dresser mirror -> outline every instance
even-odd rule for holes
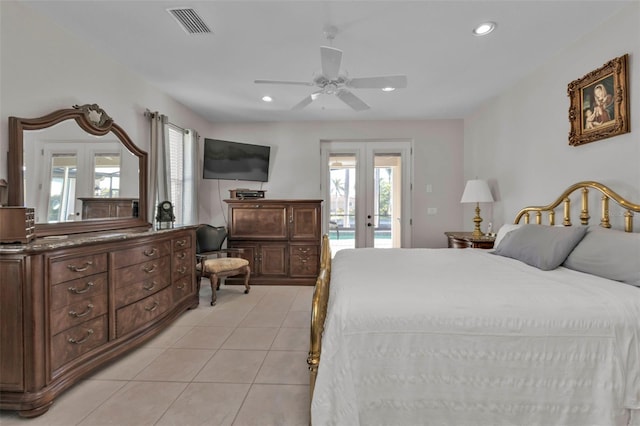
[[[40,118],[25,118],[9,117],[9,205],[35,208],[36,233],[38,237],[149,226],[147,219],[147,154],[135,145],[124,130],[99,106],[86,104],[56,111]]]

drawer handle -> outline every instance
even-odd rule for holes
[[[188,268],[186,266],[182,266],[182,267],[177,268],[177,272],[180,274],[184,274],[187,270]]]
[[[151,273],[155,271],[157,267],[156,263],[155,265],[154,263],[151,267],[147,266],[144,267],[143,270],[148,273]]]
[[[74,287],[70,287],[69,286],[68,291],[74,294],[82,294],[88,292],[94,285],[94,283],[90,281],[89,283],[88,281],[84,289],[79,290]]]
[[[83,266],[80,267],[72,265],[67,265],[67,268],[72,271],[75,272],[82,272],[87,270],[93,263],[92,261],[86,261]]]
[[[186,245],[186,240],[180,240],[176,241],[176,246],[183,247]]]
[[[154,301],[154,304],[150,307],[145,307],[144,309],[149,312],[155,311],[158,307],[159,306],[159,302],[158,301]]]
[[[176,287],[178,290],[182,290],[186,288],[186,283],[184,283],[181,285],[176,286]]]
[[[78,313],[74,311],[69,311],[69,315],[76,318],[80,318],[85,316],[89,314],[91,312],[94,307],[94,305],[93,304],[89,304],[88,303],[87,308],[84,312],[80,313]]]
[[[156,247],[152,247],[151,250],[146,250],[142,253],[146,256],[149,257],[153,256],[157,253],[157,249]]]
[[[143,285],[143,289],[149,291],[153,290],[157,284],[156,281],[152,281],[151,286],[149,286]]]
[[[178,254],[177,257],[180,260],[185,259],[187,255],[185,252],[182,252]]]
[[[72,344],[81,344],[87,341],[92,334],[94,333],[93,329],[88,329],[87,331],[87,335],[83,338],[79,339],[71,338],[68,339],[68,342]]]

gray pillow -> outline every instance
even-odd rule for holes
[[[542,270],[553,270],[562,264],[573,249],[584,236],[587,230],[585,226],[569,227],[561,227],[532,224],[528,224],[507,233],[494,251],[495,254],[516,259]]]
[[[587,234],[574,249],[565,261],[563,266],[575,270],[622,282],[640,287],[640,234],[607,229],[597,226],[589,227]]]

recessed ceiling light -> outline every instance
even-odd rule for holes
[[[274,99],[270,96],[266,95],[262,97],[262,100],[265,102],[272,102],[273,100]]]
[[[386,92],[390,92],[395,90],[395,88],[393,87],[384,87],[386,88],[382,88],[382,91]]]
[[[486,22],[479,25],[475,28],[473,30],[473,34],[477,36],[482,36],[486,35],[490,33],[496,28],[496,24],[493,22]]]

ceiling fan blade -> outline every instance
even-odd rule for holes
[[[342,51],[338,49],[331,47],[325,46],[321,46],[321,60],[322,72],[325,77],[329,80],[335,80],[338,76],[340,68],[342,56]]]
[[[407,77],[404,75],[395,75],[391,76],[382,76],[358,78],[351,79],[347,82],[347,86],[355,88],[374,89],[380,89],[390,87],[398,89],[407,87]]]
[[[254,80],[254,83],[259,84],[271,84],[292,85],[313,86],[314,86],[314,83],[310,82],[285,81],[269,80]]]
[[[317,91],[302,99],[302,101],[301,101],[293,107],[292,106],[292,110],[299,110],[304,108],[316,99],[321,93],[321,91]]]
[[[335,93],[337,97],[352,108],[357,111],[361,111],[366,110],[371,108],[363,101],[351,92],[345,89],[342,89]]]

